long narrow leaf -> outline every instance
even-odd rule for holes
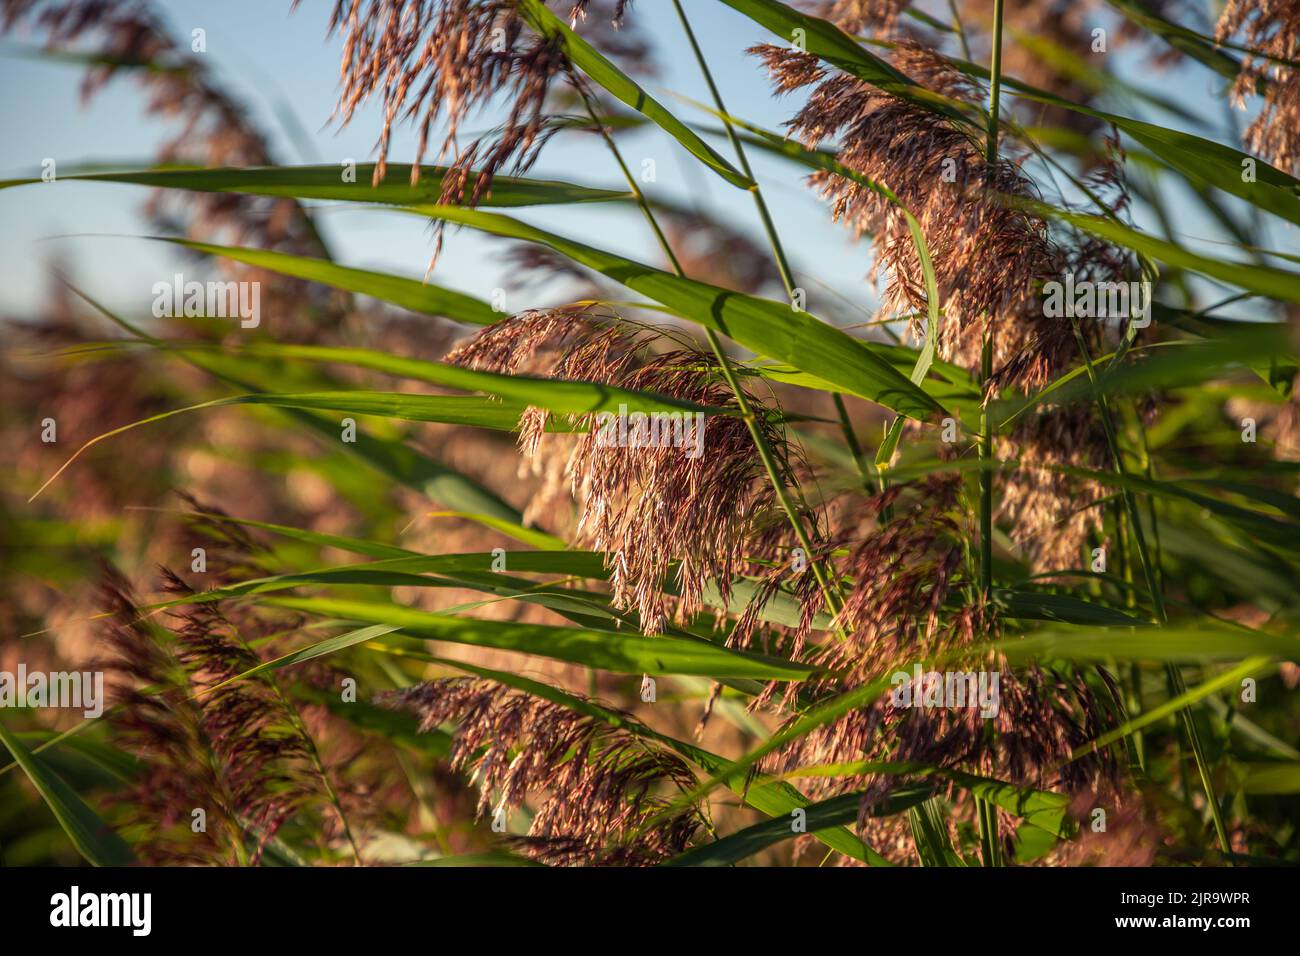
[[[41,757],[30,752],[17,737],[0,722],[0,741],[26,775],[48,806],[76,849],[87,861],[96,866],[123,866],[135,862],[129,846],[91,810],[71,788],[47,766]]]
[[[268,603],[341,620],[398,626],[405,633],[422,638],[530,653],[620,673],[639,674],[694,674],[704,676],[769,680],[796,680],[805,678],[816,670],[806,665],[757,654],[728,649],[708,642],[669,637],[652,637],[549,626],[446,617],[398,605],[324,599],[283,599],[270,599]]]
[[[752,180],[736,169],[614,64],[551,12],[541,0],[519,0],[520,9],[533,27],[544,35],[557,38],[574,64],[596,83],[617,99],[656,123],[694,156],[728,182],[743,189],[752,189],[755,185]]]
[[[872,346],[788,305],[743,294],[677,276],[634,261],[530,226],[505,215],[442,205],[415,211],[446,221],[464,224],[490,233],[542,244],[663,304],[703,326],[722,333],[755,352],[811,372],[842,389],[914,418],[927,418],[943,413],[943,406],[873,351]]]
[[[159,188],[394,205],[414,205],[438,202],[445,168],[423,166],[418,184],[410,185],[410,164],[388,164],[384,181],[372,187],[374,164],[359,164],[353,170],[340,165],[253,167],[241,168],[159,167],[154,169],[61,176],[60,180],[134,184]],[[627,192],[591,188],[568,183],[497,176],[493,178],[491,194],[479,203],[485,206],[514,207],[548,204],[620,201],[630,198]],[[0,189],[43,182],[40,178],[0,180]],[[472,194],[477,177],[471,176],[464,189],[467,197]]]

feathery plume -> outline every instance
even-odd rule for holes
[[[350,122],[359,106],[376,94],[382,99],[384,120],[379,139],[374,183],[384,180],[393,126],[401,119],[418,119],[418,142],[410,180],[416,184],[435,124],[445,122],[446,132],[437,153],[438,161],[452,157],[441,183],[439,203],[476,205],[490,194],[494,176],[503,171],[527,172],[550,137],[562,127],[553,122],[551,98],[565,78],[573,88],[581,82],[558,38],[529,31],[514,0],[337,0],[328,28],[346,37],[340,72],[342,88],[336,114],[344,124]],[[496,129],[461,146],[460,133],[465,120],[477,110],[502,97],[508,105],[508,116]],[[645,47],[621,34],[597,31],[592,40],[625,55],[639,68],[649,68]],[[609,15],[599,20],[619,27],[629,3],[619,0],[609,10],[605,3],[577,0],[569,11],[575,27],[598,6]],[[445,226],[435,223],[435,262]]]
[[[975,368],[986,324],[997,327],[995,367],[1000,369],[1029,351],[1042,351],[1046,345],[1034,291],[1058,271],[1058,257],[1049,239],[1046,223],[997,197],[1034,198],[1033,186],[1010,161],[987,165],[981,143],[946,119],[843,73],[831,75],[814,56],[796,50],[765,45],[751,49],[764,61],[779,94],[816,84],[804,107],[785,125],[811,149],[830,137],[840,138],[839,162],[889,188],[920,223],[935,269],[937,287],[945,313],[937,348],[946,359]],[[809,183],[831,202],[833,219],[846,222],[858,236],[872,235],[877,270],[888,272],[885,309],[895,314],[925,313],[925,289],[920,260],[905,217],[895,203],[849,179],[824,170],[809,176]],[[975,95],[969,80],[918,48],[903,44],[903,61],[915,70],[924,66],[930,86],[961,99]],[[1042,384],[1041,369],[1029,366],[1019,378],[1027,388]]]
[[[874,35],[885,36],[891,32],[898,19],[910,5],[910,0],[815,0],[805,5],[813,15],[828,20],[848,33],[859,34],[869,29]]]
[[[337,112],[347,123],[361,104],[377,93],[383,98],[384,116],[375,181],[382,181],[393,125],[399,118],[420,118],[416,163],[412,169],[412,183],[418,181],[419,167],[435,122],[444,117],[448,126],[438,157],[455,154],[454,175],[449,175],[442,188],[443,202],[459,202],[475,164],[482,161],[481,174],[474,184],[471,205],[488,193],[493,174],[508,165],[519,171],[529,168],[549,134],[545,104],[555,80],[568,72],[571,66],[555,39],[528,33],[516,2],[502,0],[337,0],[329,30],[346,33],[341,73],[343,87]],[[481,137],[463,150],[457,144],[462,123],[473,111],[504,93],[510,105],[509,118],[491,138]],[[590,1],[573,4],[571,20],[586,20]],[[628,3],[619,0],[607,19],[619,26]],[[640,48],[628,47],[635,56]]]
[[[1300,68],[1279,61],[1300,59],[1300,3],[1295,0],[1227,0],[1215,30],[1216,39],[1223,43],[1241,35],[1245,44],[1260,52],[1245,55],[1240,72],[1232,87],[1233,103],[1243,108],[1247,97],[1264,85],[1262,109],[1242,135],[1245,146],[1282,169],[1300,176]]]
[[[475,184],[473,200],[480,200],[490,187],[492,174],[513,158],[517,169],[527,169],[540,147],[546,121],[542,109],[551,82],[566,66],[563,54],[551,39],[536,37],[520,42],[525,27],[516,5],[508,0],[448,0],[407,3],[402,0],[337,0],[328,28],[346,34],[341,69],[342,90],[338,110],[343,123],[350,121],[359,106],[377,92],[382,96],[384,117],[374,182],[383,181],[393,123],[401,116],[421,116],[416,160],[411,175],[414,185],[434,122],[445,116],[448,130],[438,156],[454,152],[462,123],[473,110],[504,92],[510,104],[510,115],[484,161],[482,177]],[[442,201],[457,201],[486,142],[480,139],[457,157],[457,172],[444,180]]]
[[[382,695],[380,703],[416,714],[424,731],[455,722],[450,762],[455,769],[472,771],[480,789],[478,814],[521,806],[532,794],[540,799],[523,847],[536,857],[552,863],[610,863],[648,866],[684,851],[705,819],[697,807],[676,811],[656,826],[637,832],[668,807],[661,790],[690,791],[696,777],[681,758],[602,721],[485,679],[448,677]]]
[[[121,71],[134,69],[134,65],[157,67],[134,70],[134,74],[150,94],[148,114],[181,121],[181,127],[159,148],[159,163],[191,162],[197,159],[211,166],[265,166],[274,164],[265,135],[248,119],[248,110],[220,88],[203,62],[181,50],[148,4],[115,0],[3,0],[4,29],[8,31],[27,20],[44,33],[47,48],[60,50],[88,37],[103,60],[88,67],[81,86],[82,101],[90,99]],[[236,243],[308,254],[319,253],[319,242],[307,225],[299,205],[293,200],[219,193],[187,193],[185,208],[192,237],[210,239],[222,233]],[[165,215],[157,197],[150,207],[151,214]]]
[[[1008,437],[998,439],[999,458],[1020,460],[1021,466],[1009,471],[1002,486],[996,515],[1011,520],[1011,538],[1023,549],[1035,571],[1080,567],[1082,547],[1102,529],[1102,511],[1095,505],[1106,493],[1099,483],[1050,470],[1056,466],[1102,471],[1109,466],[1109,451],[1101,425],[1091,403],[1061,407],[1056,406],[1027,414]]]
[[[891,506],[894,517],[857,541],[844,567],[855,580],[838,620],[847,637],[817,645],[803,659],[821,668],[825,675],[784,687],[787,705],[797,696],[828,699],[886,678],[897,688],[895,673],[907,673],[913,695],[923,693],[905,667],[997,637],[1001,627],[992,606],[960,602],[972,583],[966,568],[964,537],[970,530],[960,503],[960,477],[936,476],[910,486],[898,485],[872,501],[873,512]],[[990,684],[996,674],[999,689],[995,714],[984,713],[976,706],[946,707],[899,706],[888,689],[872,703],[806,734],[770,756],[760,769],[780,774],[811,765],[879,761],[922,764],[996,775],[1017,783],[1079,785],[1089,782],[1104,765],[1105,758],[1069,763],[1054,771],[1072,751],[1098,733],[1099,710],[1082,675],[1032,667],[1015,674],[999,656],[985,651],[978,660],[963,658],[962,671],[977,666]],[[813,782],[813,791],[821,795],[863,791],[859,826],[895,841],[900,835],[872,817],[872,809],[910,777],[903,775],[846,774]]]
[[[230,625],[212,603],[197,603],[174,615],[180,626],[170,632],[144,622],[123,578],[107,570],[101,588],[102,605],[112,616],[103,636],[112,654],[103,664],[114,677],[114,695],[122,710],[109,718],[115,736],[146,764],[140,779],[119,799],[130,808],[130,823],[146,831],[136,848],[147,861],[161,863],[256,863],[266,845],[286,820],[311,804],[317,797],[306,763],[307,744],[285,713],[286,705],[260,682],[239,682],[216,690],[217,685],[261,662],[232,635]],[[173,595],[193,594],[181,580],[164,570],[164,590]],[[203,809],[208,821],[207,832],[191,833],[192,810]]]
[[[250,110],[223,88],[203,61],[180,47],[149,4],[139,0],[0,0],[5,32],[27,22],[44,34],[47,49],[63,49],[87,40],[100,60],[87,67],[80,90],[85,103],[122,71],[129,71],[148,93],[147,114],[180,124],[156,153],[159,164],[193,164],[238,168],[272,166],[276,162],[266,136],[250,117]],[[217,192],[185,192],[182,198],[162,188],[154,192],[144,211],[166,232],[180,232],[196,240],[254,247],[298,255],[321,256],[325,249],[302,204],[292,199]],[[264,311],[284,317],[278,323],[280,333],[310,338],[320,335],[322,320],[341,321],[335,295],[309,283],[222,258],[219,268],[238,279],[262,283]],[[303,324],[288,321],[301,312],[304,302],[312,302],[318,310]]]
[[[777,501],[745,424],[739,417],[718,414],[695,420],[686,412],[680,422],[682,442],[634,442],[641,425],[629,414],[627,443],[611,441],[596,415],[571,416],[570,424],[587,429],[573,436],[548,432],[549,413],[530,407],[520,421],[519,447],[547,478],[547,485],[526,514],[530,516],[568,487],[580,510],[576,540],[606,554],[616,607],[637,610],[646,633],[663,630],[673,599],[662,586],[675,566],[677,584],[676,619],[688,620],[701,609],[703,588],[712,581],[724,597],[730,595],[733,579],[746,565],[752,539],[777,519]],[[586,312],[553,310],[521,313],[487,328],[446,358],[471,368],[610,384],[662,394],[701,405],[735,409],[735,397],[718,370],[715,357],[688,345],[657,353],[650,348],[665,339],[663,333],[624,321],[595,326]],[[765,404],[749,396],[769,440],[788,472],[793,454]]]
[[[1079,823],[1079,837],[1061,846],[1051,857],[1052,864],[1060,866],[1147,867],[1155,864],[1157,852],[1169,836],[1153,817],[1148,807],[1134,794],[1124,794],[1110,786],[1079,790],[1073,797],[1069,806],[1070,813]],[[1105,829],[1097,830],[1092,829],[1093,814],[1098,808],[1105,812]]]

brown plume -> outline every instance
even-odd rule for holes
[[[776,498],[744,422],[734,415],[710,414],[698,426],[703,434],[687,433],[687,447],[669,445],[626,447],[602,440],[601,422],[593,415],[572,416],[568,425],[588,429],[576,435],[549,432],[550,414],[531,407],[520,422],[520,448],[547,477],[547,486],[527,514],[552,501],[566,486],[580,507],[576,541],[607,555],[615,606],[639,611],[642,627],[648,634],[664,629],[672,599],[662,585],[673,572],[677,585],[676,618],[687,621],[701,609],[703,588],[713,580],[723,596],[730,595],[733,578],[745,568],[751,540],[777,521]],[[735,398],[711,355],[630,322],[594,323],[587,313],[553,310],[522,313],[488,328],[448,356],[448,360],[473,368],[608,384],[655,393],[705,406],[735,409]],[[750,399],[773,448],[789,471],[791,451],[766,405],[751,395]],[[652,350],[665,342],[679,346],[663,353]],[[694,457],[692,438],[701,442],[702,453]],[[698,423],[688,418],[684,424],[692,430]]]
[[[1300,3],[1295,0],[1228,0],[1216,26],[1215,37],[1222,42],[1240,36],[1244,43],[1264,55],[1246,54],[1241,71],[1232,87],[1233,102],[1243,107],[1247,97],[1263,86],[1264,106],[1242,136],[1246,146],[1278,167],[1295,175],[1300,175],[1300,69],[1291,64],[1278,62],[1267,57],[1293,61],[1300,57]]]
[[[539,801],[523,847],[531,854],[552,863],[652,864],[683,851],[705,819],[695,806],[666,813],[667,797],[692,789],[695,777],[681,757],[597,719],[485,679],[452,678],[433,681],[383,695],[380,702],[415,713],[425,731],[455,722],[450,764],[461,771],[472,771],[480,789],[478,815],[521,806],[532,796]]]

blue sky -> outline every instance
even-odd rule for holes
[[[179,37],[200,26],[207,31],[207,55],[227,89],[248,106],[285,164],[371,159],[380,119],[373,105],[342,129],[328,121],[336,101],[340,39],[324,36],[332,1],[306,0],[291,14],[287,0],[171,0],[163,9]],[[90,234],[140,236],[152,231],[140,211],[148,192],[140,187],[62,181],[0,191],[0,314],[29,314],[38,307],[47,283],[45,264],[57,256],[90,293],[133,315],[148,310],[153,282],[170,276],[180,261],[162,244]],[[145,96],[133,79],[121,75],[83,109],[78,100],[79,67],[8,56],[0,58],[0,78],[8,95],[0,99],[0,177],[37,176],[43,157],[54,157],[63,169],[85,162],[143,165],[173,126],[144,115]],[[828,226],[825,207],[801,184],[800,169],[778,159],[751,157],[814,313],[822,282],[870,310],[874,292],[864,278],[871,262],[866,247],[853,242],[845,229]],[[729,110],[773,129],[793,110],[794,102],[773,100],[761,68],[741,51],[767,37],[755,23],[718,3],[688,0],[687,7],[701,43],[710,56]],[[427,223],[417,218],[374,209],[336,208],[321,210],[318,221],[340,262],[420,277],[428,264],[433,240]],[[665,135],[647,130],[625,140],[633,168],[645,157],[655,158],[659,180],[646,191],[680,200],[692,198],[716,214],[758,235],[754,209],[747,196],[699,168]],[[614,214],[604,207],[521,209],[518,217],[650,261],[657,260],[645,224],[632,209]],[[662,76],[650,82],[652,91],[672,90],[700,101],[709,97],[666,0],[638,0],[631,15],[653,38]],[[485,298],[504,280],[500,244],[464,231],[451,234],[432,280]],[[592,137],[572,136],[554,140],[531,175],[622,188],[611,160]],[[1200,68],[1156,74],[1130,53],[1118,52],[1124,74],[1195,108],[1206,108],[1214,81]],[[403,162],[414,158],[414,135],[405,126],[395,135],[389,158]],[[1177,226],[1195,235],[1211,236],[1211,226],[1190,215]],[[696,120],[701,115],[664,93],[660,97],[682,117]],[[543,303],[511,301],[512,310]],[[300,124],[304,137],[287,131]]]

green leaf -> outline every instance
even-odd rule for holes
[[[447,586],[477,588],[485,582],[522,580],[491,570],[497,555],[490,552],[423,555],[411,553],[389,559],[255,578],[144,606],[141,610],[156,610],[198,602],[217,601],[313,585],[370,584],[381,586]],[[609,576],[601,554],[587,551],[506,551],[511,572],[552,574],[603,580]],[[430,573],[454,580],[443,580],[421,577]]]
[[[568,549],[568,544],[560,538],[537,528],[524,526],[514,521],[508,521],[497,517],[461,511],[437,511],[427,513],[425,517],[438,518],[451,517],[472,521],[511,537],[535,549],[547,551],[562,551]]]
[[[1173,266],[1197,272],[1280,301],[1300,302],[1300,274],[1264,265],[1238,263],[1204,256],[1169,241],[1152,236],[1107,218],[1068,212],[1045,203],[1027,203],[1028,208],[1043,216],[1069,223],[1080,229]],[[1300,224],[1300,199],[1297,199],[1297,216],[1292,220]]]
[[[1239,323],[1237,327],[1209,340],[1177,340],[1157,343],[1140,351],[1130,351],[1120,363],[1108,365],[1100,374],[1095,388],[1082,366],[1064,375],[1035,395],[991,402],[991,411],[1003,428],[1027,410],[1046,401],[1056,404],[1096,400],[1103,397],[1188,386],[1198,386],[1208,380],[1223,377],[1290,354],[1294,350],[1286,326],[1270,323]]]
[[[359,430],[356,443],[345,443],[341,446],[350,454],[390,480],[408,487],[450,508],[476,514],[484,515],[522,529],[522,515],[496,495],[452,468],[421,453],[399,441],[379,440]],[[244,363],[226,355],[181,353],[189,363],[222,381],[252,393],[264,391],[249,377]],[[337,445],[339,434],[338,423],[301,409],[285,409],[284,413],[294,421],[319,435],[325,441]],[[74,286],[70,286],[76,294],[111,321],[135,337],[156,347],[164,347],[164,343],[123,319]]]
[[[1242,789],[1248,794],[1271,795],[1287,795],[1300,793],[1300,763],[1255,763],[1246,766]]]
[[[1242,679],[1248,676],[1262,677],[1272,666],[1266,657],[1247,658],[1236,667],[1225,671],[1178,695],[1126,721],[1119,726],[1101,735],[1089,743],[1074,750],[1070,759],[1075,760],[1106,747],[1113,743],[1184,709],[1218,691],[1231,687],[1239,687]]]
[[[1279,560],[1277,555],[1257,546],[1243,548],[1224,540],[1223,530],[1207,513],[1176,516],[1162,520],[1160,527],[1162,551],[1179,561],[1189,571],[1209,573],[1228,591],[1271,611],[1300,606],[1300,594],[1295,585],[1296,578],[1295,561],[1289,564]]]
[[[125,866],[135,862],[129,846],[91,810],[71,788],[56,774],[48,768],[42,758],[30,752],[20,740],[0,723],[0,743],[7,749],[49,807],[78,852],[91,864],[97,866]]]
[[[1235,79],[1240,71],[1240,63],[1220,50],[1215,42],[1197,33],[1161,17],[1156,9],[1135,0],[1106,0],[1109,4],[1142,29],[1162,38],[1173,48],[1203,64],[1228,79]]]
[[[170,237],[150,237],[166,242],[251,265],[270,271],[373,297],[421,314],[434,315],[473,325],[490,325],[503,317],[486,303],[468,295],[425,282],[384,273],[341,266],[328,260],[249,248],[225,246]]]
[[[1027,637],[973,645],[937,654],[928,660],[901,661],[898,670],[906,673],[916,664],[928,669],[936,664],[968,658],[991,649],[1003,654],[1011,662],[1023,662],[1055,659],[1188,662],[1249,659],[1241,667],[1254,668],[1267,658],[1289,659],[1296,654],[1297,641],[1243,629],[1186,626],[1173,628],[1096,628],[1084,630],[1039,631]],[[722,768],[681,799],[685,801],[700,799],[724,781],[742,774],[768,754],[858,708],[866,707],[888,690],[890,678],[883,677],[844,692],[809,708],[788,726]],[[1174,711],[1187,705],[1180,700]]]
[[[864,761],[802,768],[784,775],[782,779],[795,779],[813,776],[838,778],[868,774],[888,774],[936,776],[954,783],[1025,819],[1030,825],[1059,838],[1068,837],[1072,831],[1067,796],[1015,785],[958,771],[923,765]],[[669,861],[667,866],[704,866],[731,865],[797,834],[791,825],[793,818],[779,818],[754,825],[710,843],[692,849]],[[815,833],[828,827],[854,824],[859,816],[862,792],[839,795],[807,806],[804,824],[807,832]],[[933,793],[934,786],[914,785],[895,789],[887,801],[869,809],[872,816],[892,815],[926,799]]]
[[[396,392],[376,392],[357,390],[293,394],[266,393],[230,396],[164,414],[173,414],[210,408],[249,404],[304,409],[326,410],[366,416],[375,416],[407,421],[432,422],[461,425],[508,431],[514,431],[526,406],[515,403],[508,404],[477,396],[441,396]]]
[[[397,605],[325,599],[279,598],[265,602],[337,619],[362,623],[393,625],[416,637],[534,654],[620,673],[637,674],[691,674],[721,678],[751,678],[759,680],[800,680],[815,672],[815,668],[782,659],[729,649],[703,640],[609,632],[443,616]]]
[[[434,659],[449,666],[490,679],[549,701],[633,734],[665,745],[709,772],[717,772],[727,765],[726,759],[700,747],[659,732],[626,714],[606,708],[596,702],[573,696],[560,689],[513,673],[497,671],[460,661]],[[793,809],[810,806],[810,801],[789,783],[757,777],[753,779],[743,776],[727,779],[728,787],[748,805],[775,818],[775,822],[787,828]],[[832,826],[813,833],[824,844],[850,857],[874,866],[892,866],[888,860],[867,846],[844,826]]]
[[[1202,188],[1214,187],[1232,194],[1264,210],[1296,223],[1300,223],[1300,180],[1256,157],[1206,138],[1144,122],[1079,104],[1042,89],[1004,75],[1002,81],[1005,88],[1020,97],[1095,118],[1119,128],[1197,186]],[[953,67],[970,76],[987,80],[990,74],[985,67],[957,58],[946,58]],[[1253,182],[1245,182],[1242,172],[1248,167],[1255,171]]]
[[[239,350],[249,354],[347,365],[375,370],[396,377],[470,391],[481,391],[520,404],[536,406],[555,413],[580,415],[597,412],[630,412],[701,413],[711,415],[737,415],[736,409],[698,404],[663,394],[629,389],[602,383],[545,378],[470,369],[452,364],[400,357],[367,349],[309,345],[254,344]]]
[[[927,329],[925,343],[916,356],[909,376],[911,381],[919,387],[923,386],[935,359],[939,330],[941,304],[933,262],[920,223],[891,190],[837,161],[831,152],[820,150],[810,150],[797,143],[730,116],[724,116],[727,121],[748,131],[754,136],[745,139],[809,167],[833,172],[850,179],[885,198],[899,210],[906,220],[911,238],[916,248],[926,291]],[[877,467],[884,467],[892,457],[902,431],[903,421],[900,415],[892,424],[878,451],[875,461]]]
[[[779,731],[740,757],[713,771],[711,776],[682,798],[682,802],[701,799],[717,786],[733,779],[743,779],[747,771],[766,755],[777,751],[790,742],[820,727],[828,724],[854,709],[866,707],[889,688],[889,679],[884,677],[844,692],[807,710],[783,730]],[[911,666],[910,662],[900,670]]]
[[[857,823],[863,793],[852,792],[803,806],[803,830],[794,830],[795,817],[789,814],[752,825],[718,840],[691,849],[664,863],[670,867],[726,866],[733,865],[762,850],[805,832],[819,835],[824,831]],[[906,809],[912,803],[927,799],[933,791],[932,787],[908,787],[891,794],[889,799],[871,808],[871,816],[888,816]]]
[[[410,185],[411,165],[389,163],[383,182],[372,187],[374,164],[358,164],[354,182],[344,182],[340,165],[253,167],[246,168],[160,167],[144,170],[60,176],[59,180],[112,182],[173,189],[394,205],[415,205],[438,202],[445,167],[422,166],[420,180],[415,186]],[[490,195],[479,203],[484,206],[515,207],[548,204],[621,201],[631,198],[627,192],[591,188],[569,183],[494,176]],[[43,182],[40,178],[0,180],[0,189]],[[471,175],[465,187],[465,197],[471,196],[478,176]]]
[[[519,0],[519,9],[538,33],[557,38],[574,64],[593,81],[623,103],[647,117],[670,135],[690,153],[731,184],[747,190],[756,188],[756,183],[736,169],[662,105],[548,9],[542,0]]]
[[[1008,78],[1005,84],[1018,96],[1093,117],[1116,126],[1195,185],[1220,189],[1244,200],[1257,207],[1294,223],[1300,223],[1300,181],[1261,159],[1203,137],[1080,105]],[[981,67],[952,61],[960,70],[977,75],[984,71]],[[1253,181],[1247,182],[1243,175],[1247,167],[1254,171]]]
[[[936,800],[931,799],[909,810],[908,817],[915,846],[923,867],[966,867],[966,863],[952,846],[947,826]]]
[[[1093,480],[1110,487],[1115,487],[1164,498],[1186,501],[1197,505],[1261,542],[1286,554],[1300,555],[1300,523],[1255,511],[1183,488],[1175,482],[1149,479],[1131,473],[1119,474],[1112,472],[1061,466],[1047,465],[1048,470],[1075,477]]]
[[[1091,66],[1089,54],[1081,54],[1043,36],[1009,27],[1008,32],[1012,40],[1062,76],[1078,83],[1098,94],[1115,93],[1147,102],[1189,123],[1201,123],[1202,118],[1171,99],[1156,95],[1105,70]],[[1084,141],[1090,151],[1094,148],[1085,136]]]
[[[1029,824],[1063,839],[1070,837],[1075,829],[1068,810],[1070,799],[1068,795],[1019,786],[1009,783],[956,770],[941,770],[938,775],[959,785],[980,797],[1011,813],[1023,818]]]
[[[17,732],[17,738],[28,747],[34,757],[44,756],[48,747],[47,765],[59,773],[59,762],[74,767],[77,761],[92,766],[102,773],[105,782],[119,785],[135,778],[144,765],[138,757],[108,743],[90,738],[85,734],[71,734],[46,730]],[[2,770],[17,764],[12,762]]]
[[[995,647],[1013,662],[1059,658],[1080,661],[1103,661],[1107,660],[1173,662],[1237,661],[1253,657],[1287,659],[1295,655],[1300,646],[1296,639],[1247,630],[1213,625],[1180,625],[1182,626],[1131,628],[1097,628],[1037,631],[1022,638],[1001,641]]]
[[[401,549],[389,549],[397,552],[378,554],[384,560],[287,573],[242,581],[183,597],[141,606],[142,611],[154,611],[187,604],[231,599],[309,586],[359,585],[391,588],[396,586],[469,589],[541,604],[577,620],[579,613],[599,629],[610,630],[608,622],[615,620],[604,596],[567,587],[557,590],[543,584],[490,570],[496,557],[493,553],[423,555]],[[563,542],[537,532],[539,551],[508,551],[511,571],[607,580],[610,575],[604,555],[594,552],[565,549]],[[733,581],[730,601],[723,601],[715,581],[708,581],[702,592],[702,599],[707,605],[736,614],[744,613],[760,586],[754,579],[742,578]],[[803,617],[800,605],[789,592],[776,591],[757,614],[759,620],[797,627]],[[318,540],[320,536],[268,524],[221,516],[221,520],[259,527],[311,543],[324,543],[366,555],[369,543],[348,539]],[[813,626],[823,630],[829,627],[829,617],[819,613]],[[666,593],[677,594],[677,586],[671,580],[664,583]],[[513,529],[501,527],[503,533],[519,533]]]
[[[372,625],[361,628],[317,642],[275,659],[264,662],[224,681],[205,689],[202,693],[209,694],[227,685],[238,682],[268,671],[276,670],[302,662],[331,654],[343,649],[373,640],[398,630],[397,626],[387,625]]]
[[[447,868],[470,867],[476,868],[489,867],[513,868],[517,867],[530,868],[546,867],[537,861],[507,853],[497,851],[492,852],[468,853],[414,861],[402,865],[413,867]]]
[[[262,405],[303,410],[327,410],[353,415],[385,417],[405,421],[446,423],[514,432],[527,406],[476,396],[444,396],[409,393],[350,390],[346,391],[293,394],[258,393],[229,396],[157,414],[98,435],[79,447],[33,496],[38,496],[90,447],[135,428],[186,413],[222,407],[242,405]],[[391,358],[392,364],[422,365],[430,377],[435,371],[444,379],[539,397],[545,396],[544,405],[558,405],[561,411],[620,410],[624,407],[682,413],[683,409],[733,414],[730,410],[695,405],[668,397],[585,383],[521,378]],[[561,418],[548,418],[547,430],[568,431],[573,427]],[[276,351],[317,351],[315,346],[283,346]],[[319,349],[325,353],[353,352],[356,358],[364,358],[359,350]]]
[[[829,21],[803,13],[775,0],[721,0],[726,4],[755,21],[786,42],[797,46],[844,71],[880,89],[962,124],[971,124],[971,120],[952,106],[952,101],[918,85],[885,61],[868,52],[854,39]]]
[[[869,399],[910,417],[927,418],[944,413],[941,405],[874,351],[873,346],[786,304],[739,293],[674,275],[536,228],[503,215],[458,207],[440,206],[415,211],[439,219],[463,224],[489,233],[542,244],[669,307],[685,317],[725,335],[753,351],[817,375],[842,390]]]
[[[474,396],[441,396],[355,391],[289,395],[261,393],[230,396],[164,412],[103,433],[85,442],[42,484],[29,500],[34,500],[91,447],[130,430],[186,413],[221,407],[252,404],[295,409],[330,410],[352,414],[379,416],[409,421],[436,422],[511,431],[515,429],[525,406],[500,403],[487,398]],[[327,426],[337,438],[341,433],[339,425]],[[565,428],[562,424],[555,424],[557,430]],[[362,434],[359,430],[356,435],[359,442]]]
[[[958,770],[923,764],[862,761],[857,762],[819,765],[800,768],[783,775],[783,779],[800,779],[810,777],[842,777],[872,774],[936,777],[956,784],[1018,816],[1058,837],[1068,837],[1074,828],[1067,814],[1069,795],[1020,786]]]
[[[995,590],[994,598],[1009,617],[1026,620],[1042,620],[1084,625],[1092,624],[1144,627],[1148,623],[1112,608],[1092,603],[1069,595],[1040,592],[1016,588]]]
[[[260,529],[304,543],[324,548],[334,548],[356,554],[382,559],[412,557],[418,556],[417,552],[384,543],[346,536],[311,531],[273,523],[244,518],[200,512],[185,512],[194,515]]]

